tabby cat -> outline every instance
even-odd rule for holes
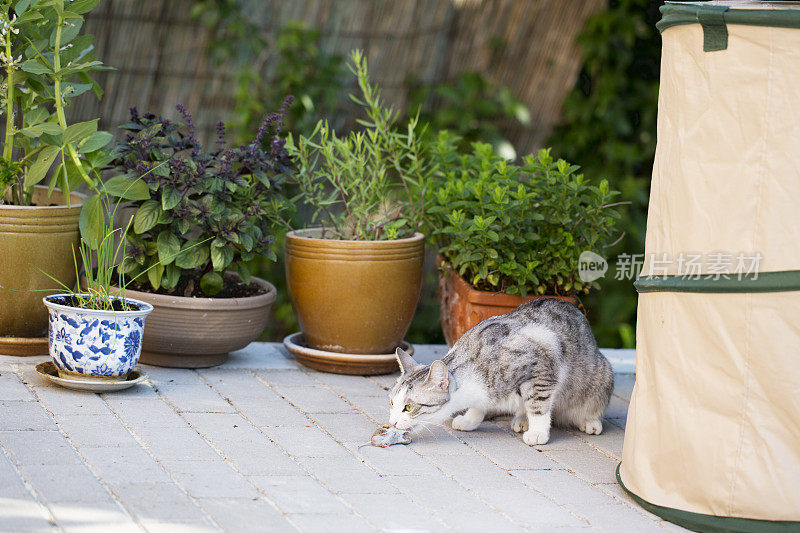
[[[477,428],[485,418],[498,415],[513,415],[512,430],[523,433],[523,441],[531,446],[548,443],[551,425],[573,426],[588,434],[600,434],[602,430],[601,416],[608,405],[613,388],[613,376],[610,364],[599,350],[587,319],[573,304],[555,299],[545,298],[531,301],[504,315],[486,319],[465,333],[441,360],[436,360],[429,366],[418,363],[399,347],[396,353],[402,372],[390,395],[390,423],[401,431],[425,424],[441,424],[455,415],[451,425],[456,430],[471,431]]]

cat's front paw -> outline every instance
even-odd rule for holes
[[[456,416],[452,421],[451,425],[454,430],[463,431],[472,431],[476,429],[480,424],[482,420],[477,421],[473,418],[465,414]]]
[[[511,427],[514,432],[519,433],[523,433],[529,430],[529,424],[528,419],[526,413],[521,415],[517,415],[512,421]]]
[[[523,433],[523,441],[527,444],[531,446],[540,445],[546,444],[549,440],[549,430],[545,431],[537,431],[529,429]]]
[[[579,426],[579,429],[587,434],[593,435],[591,434],[599,435],[602,431],[602,423],[600,419],[596,419],[587,421],[581,426]]]

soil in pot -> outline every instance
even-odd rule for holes
[[[85,309],[90,310],[94,308],[84,306],[81,299],[73,296],[54,296],[48,299],[49,301],[56,304],[72,307],[79,309]],[[142,306],[133,302],[124,302],[118,298],[111,301],[111,305],[114,311],[122,312],[125,311],[138,311],[142,309]]]
[[[148,282],[141,283],[137,281],[132,282],[128,284],[128,288],[140,292],[145,292],[154,294],[173,295],[187,297],[207,298],[200,289],[200,285],[199,281],[202,276],[202,272],[198,272],[195,276],[188,277],[184,280],[181,280],[175,288],[168,290],[161,288],[154,292]],[[244,283],[238,275],[229,272],[224,274],[223,279],[223,286],[221,291],[213,296],[213,298],[242,298],[266,294],[269,289],[255,282]],[[114,281],[119,285],[118,279]]]

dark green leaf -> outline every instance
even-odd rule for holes
[[[165,266],[171,264],[181,249],[180,239],[169,231],[162,231],[158,236],[157,241],[158,257],[160,262]]]
[[[184,269],[194,269],[206,264],[209,258],[209,247],[197,240],[193,240],[186,243],[180,253],[175,260],[175,265]]]
[[[95,131],[80,144],[78,152],[82,154],[96,151],[106,146],[113,138],[113,137],[110,133],[102,131]]]
[[[105,236],[105,226],[106,222],[101,200],[99,196],[95,195],[88,198],[83,204],[79,218],[79,227],[82,239],[91,249],[96,249]]]
[[[211,247],[210,256],[212,261],[213,269],[216,271],[224,271],[230,264],[233,260],[234,256],[233,250],[229,247]]]
[[[174,288],[178,283],[180,278],[181,270],[180,268],[173,264],[165,265],[165,270],[163,276],[161,285],[165,289],[170,290]]]
[[[45,146],[39,153],[35,161],[28,170],[24,183],[25,187],[29,187],[38,183],[45,177],[60,151],[60,147],[52,146]]]
[[[88,12],[92,10],[99,2],[99,0],[74,0],[70,5],[69,9],[73,12],[79,14],[83,14]]]
[[[171,186],[166,186],[163,191],[161,199],[162,201],[162,208],[164,211],[168,211],[172,209],[179,203],[181,199],[181,195],[179,191],[175,188]]]
[[[155,226],[161,211],[159,203],[154,200],[146,200],[139,208],[134,216],[133,230],[137,234],[141,234],[151,229]]]
[[[127,200],[138,201],[147,200],[150,198],[149,189],[146,183],[140,179],[132,181],[123,176],[115,176],[106,181],[104,185],[104,190],[110,195]]]
[[[146,274],[150,283],[152,288],[157,291],[160,287],[163,273],[165,268],[163,264],[159,262],[156,262],[148,267]]]
[[[73,124],[67,127],[63,134],[62,142],[65,145],[85,139],[97,131],[97,124],[99,119],[94,119],[94,120]]]
[[[50,67],[44,65],[38,61],[30,59],[22,63],[21,68],[26,72],[34,74],[54,74]]]

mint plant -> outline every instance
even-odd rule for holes
[[[91,75],[95,71],[108,69],[94,57],[93,36],[80,34],[85,14],[93,9],[99,0],[18,0],[14,2],[4,1],[0,10],[0,59],[4,75],[0,105],[5,121],[5,131],[0,170],[0,203],[5,201],[21,205],[30,205],[34,185],[41,183],[53,168],[49,187],[50,193],[57,185],[64,191],[69,202],[69,192],[84,183],[93,191],[98,192],[99,169],[108,162],[103,148],[113,139],[109,133],[98,131],[98,119],[74,124],[67,124],[65,109],[70,100],[90,90],[99,98],[103,92]],[[89,244],[96,246],[100,241],[90,240]],[[98,205],[88,207],[96,210]]]
[[[597,282],[585,283],[578,276],[578,257],[587,250],[599,253],[614,240],[614,226],[619,216],[612,201],[619,193],[610,189],[606,180],[601,181],[598,186],[591,185],[578,171],[579,167],[562,160],[554,160],[549,149],[524,157],[521,165],[511,164],[496,154],[489,144],[474,143],[471,153],[459,154],[456,149],[457,138],[443,131],[432,147],[432,158],[438,165],[429,187],[433,191],[426,203],[426,224],[429,234],[447,263],[470,284],[479,290],[521,295],[536,294],[574,295],[598,286]]]
[[[352,240],[392,240],[413,235],[419,228],[424,212],[424,195],[421,188],[426,182],[431,170],[420,135],[418,120],[412,117],[402,128],[397,125],[397,112],[384,105],[378,88],[370,83],[366,60],[360,50],[351,52],[349,68],[357,78],[361,96],[351,95],[351,99],[364,109],[367,118],[359,122],[364,129],[344,135],[337,134],[326,121],[319,121],[310,137],[300,136],[296,144],[290,141],[287,145],[290,154],[298,160],[298,171],[295,178],[303,199],[312,208],[312,223],[320,224],[324,229],[323,235],[330,238]]]
[[[224,289],[226,269],[237,272],[244,283],[250,283],[250,273],[247,263],[260,255],[274,260],[272,226],[283,219],[281,213],[289,208],[283,193],[284,182],[293,172],[293,164],[285,148],[281,130],[285,113],[292,99],[288,97],[278,112],[267,114],[254,139],[248,144],[226,148],[224,123],[218,123],[218,138],[212,151],[206,151],[197,139],[191,116],[183,106],[177,106],[184,121],[173,121],[149,113],[142,115],[132,108],[130,122],[121,126],[126,133],[124,142],[113,150],[111,168],[117,174],[105,183],[105,189],[110,195],[125,200],[124,205],[135,209],[132,223],[124,234],[126,259],[117,268],[118,274],[133,280],[146,275],[149,291],[212,296],[219,294]]]

